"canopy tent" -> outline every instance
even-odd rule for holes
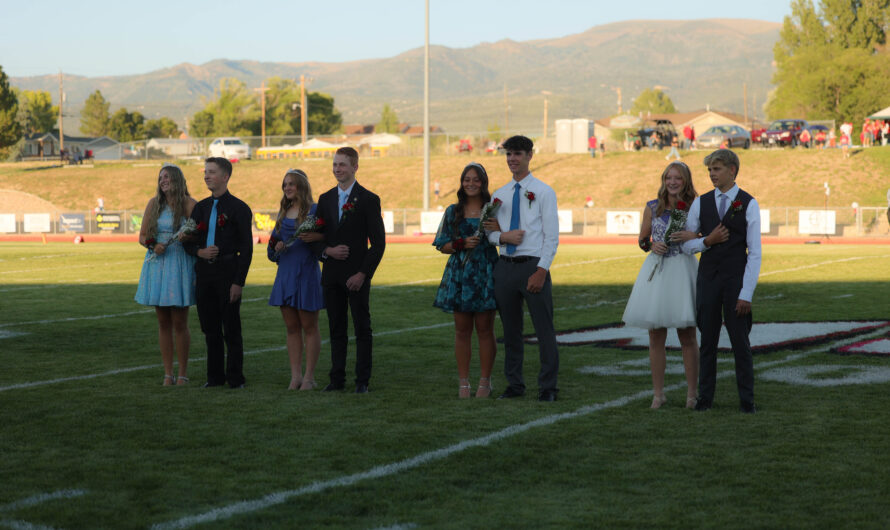
[[[890,120],[890,107],[888,107],[875,113],[867,117],[873,119]]]

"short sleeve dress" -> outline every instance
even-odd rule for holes
[[[482,312],[497,309],[494,294],[493,269],[498,257],[497,250],[483,234],[479,245],[473,249],[463,250],[449,256],[437,294],[433,305],[447,312]],[[447,208],[433,244],[438,250],[450,241],[473,236],[478,229],[480,220],[476,218],[464,218],[455,231],[454,222],[458,205],[453,204]]]
[[[278,268],[269,301],[270,306],[287,306],[306,311],[317,311],[325,307],[321,283],[321,276],[318,260],[308,245],[297,238],[292,245],[277,258]],[[281,221],[280,231],[272,234],[276,239],[287,242],[292,236],[298,227],[297,220],[285,218]],[[271,247],[267,249],[269,260],[275,261],[274,252]],[[315,215],[316,205],[312,205],[309,215]]]
[[[622,319],[627,326],[649,329],[666,328],[684,328],[696,325],[695,312],[696,281],[698,262],[695,256],[682,253],[678,244],[669,245],[669,251],[663,256],[650,252],[643,264],[634,284]],[[670,211],[666,210],[661,216],[656,216],[658,200],[653,200],[646,203],[652,214],[652,240],[664,242],[664,237],[670,221]]]
[[[181,242],[177,240],[170,243],[162,255],[155,255],[151,250],[147,250],[141,272],[135,300],[141,305],[167,307],[187,307],[195,304],[195,272],[194,267],[196,258],[186,253]],[[153,238],[162,243],[167,241],[175,234],[173,213],[169,207],[165,207],[158,218],[157,233]]]

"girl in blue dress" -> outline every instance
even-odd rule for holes
[[[665,241],[665,234],[670,223],[671,211],[675,209],[687,210],[697,195],[692,182],[691,171],[685,163],[674,160],[663,172],[657,198],[648,202],[643,212],[639,241],[641,249],[652,252],[646,258],[635,282],[622,319],[627,326],[648,329],[650,365],[654,394],[651,409],[660,408],[666,401],[664,390],[667,328],[676,328],[681,347],[687,383],[686,408],[695,406],[699,351],[696,332],[695,298],[698,261],[694,256],[680,252],[680,244],[697,236],[693,233],[683,230],[673,233],[669,241]]]
[[[189,217],[196,202],[189,194],[182,170],[177,166],[168,163],[159,172],[156,196],[149,201],[145,210],[139,236],[139,243],[147,248],[135,299],[138,303],[155,307],[159,331],[159,342],[165,374],[163,386],[188,384],[187,370],[190,344],[188,321],[189,306],[195,305],[195,258],[186,253],[179,238],[171,239]],[[173,371],[174,344],[178,362],[178,378],[174,380]]]
[[[310,215],[315,215],[317,205],[312,202],[312,192],[307,175],[299,169],[288,169],[282,183],[283,194],[277,219],[267,250],[269,259],[279,264],[268,305],[280,307],[286,328],[286,341],[291,370],[291,379],[288,389],[312,390],[316,387],[314,375],[321,346],[317,312],[324,307],[319,264],[311,243],[323,240],[322,234],[316,231],[306,232],[291,240],[297,229]],[[304,350],[306,354],[306,372],[302,374],[302,358]]]
[[[496,353],[496,345],[493,327],[496,304],[494,296],[493,269],[498,257],[497,249],[489,243],[486,237],[474,235],[479,227],[482,206],[491,201],[488,177],[484,167],[476,163],[471,163],[463,169],[457,194],[458,203],[450,205],[446,210],[433,244],[440,252],[450,254],[433,306],[454,314],[455,328],[455,355],[458,367],[460,398],[470,398],[469,370],[474,326],[478,337],[480,366],[480,377],[475,397],[489,397],[492,391],[491,374]]]

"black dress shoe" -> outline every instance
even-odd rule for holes
[[[204,383],[203,388],[207,388],[223,386],[223,384],[221,383],[213,383],[208,381]]]
[[[539,392],[538,401],[547,402],[552,402],[557,400],[557,395],[558,391],[554,390],[543,390]]]
[[[507,389],[496,399],[508,399],[522,397],[524,394],[524,392],[520,392],[515,390],[511,387],[507,387]]]
[[[708,400],[698,399],[694,408],[694,410],[699,412],[704,411],[710,410],[712,406],[712,402]]]
[[[341,391],[344,390],[344,385],[337,385],[333,383],[329,383],[323,390],[323,392]]]
[[[355,388],[355,393],[357,394],[361,394],[368,393],[369,389],[368,384],[358,383]]]
[[[745,413],[752,414],[756,413],[756,408],[753,402],[742,401],[739,408],[740,412]]]
[[[233,389],[244,389],[246,385],[243,383],[242,383],[238,385],[230,385],[230,388]]]

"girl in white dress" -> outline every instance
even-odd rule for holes
[[[667,242],[664,236],[670,224],[672,211],[688,210],[697,194],[694,188],[689,167],[681,161],[674,161],[668,165],[662,174],[657,198],[648,202],[644,210],[639,239],[640,247],[649,253],[635,282],[622,319],[626,325],[649,330],[649,353],[654,395],[651,408],[658,409],[667,401],[664,392],[664,379],[666,364],[665,346],[668,328],[676,328],[681,346],[687,384],[686,408],[695,406],[699,351],[696,333],[695,304],[696,279],[698,263],[694,255],[681,253],[679,244],[697,236],[682,229],[672,232]]]

